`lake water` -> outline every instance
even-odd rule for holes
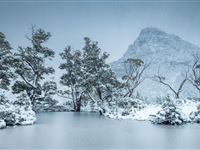
[[[66,148],[70,149],[77,148],[81,149],[85,148],[98,149],[126,149],[137,148],[135,149],[144,148],[153,149],[157,148],[168,149],[175,148],[200,149],[200,124],[188,124],[180,126],[170,126],[154,125],[147,121],[115,120],[103,117],[96,114],[83,113],[63,112],[59,112],[57,113],[42,113],[38,115],[37,123],[35,125],[29,126],[9,127],[0,131],[0,148],[3,149],[9,148],[16,149],[26,149],[30,148],[34,149],[39,148],[39,149],[54,148],[52,149]]]

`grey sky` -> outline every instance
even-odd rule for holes
[[[47,45],[58,53],[62,51],[65,46],[71,45],[76,49],[82,48],[83,42],[83,37],[88,36],[93,40],[99,41],[100,47],[105,51],[111,54],[109,61],[112,61],[120,58],[127,49],[128,45],[132,43],[137,37],[141,29],[149,26],[153,26],[161,29],[167,32],[176,34],[185,39],[197,45],[200,45],[200,2],[181,2],[165,2],[146,2],[129,2],[131,1],[123,2],[99,2],[54,2],[21,2],[3,2],[0,0],[0,31],[5,33],[8,39],[14,47],[26,44],[25,36],[30,30],[30,25],[33,24],[46,30],[51,32],[53,37]]]

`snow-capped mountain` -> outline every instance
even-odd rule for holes
[[[129,46],[123,57],[116,61],[111,63],[112,68],[119,78],[124,74],[124,68],[123,63],[126,59],[131,58],[139,58],[146,62],[151,64],[146,73],[149,78],[144,81],[137,89],[138,92],[145,97],[149,98],[149,97],[153,98],[157,97],[164,96],[168,93],[170,94],[170,90],[163,85],[150,79],[152,77],[155,75],[158,75],[158,69],[160,74],[166,78],[166,82],[169,82],[176,90],[180,84],[180,82],[188,69],[188,65],[191,65],[193,61],[193,55],[200,54],[200,48],[186,41],[175,35],[167,33],[156,28],[152,27],[149,27],[142,30],[137,38],[134,43]],[[195,96],[197,92],[192,85],[188,82],[183,89],[182,96]],[[190,76],[190,73],[187,75]]]

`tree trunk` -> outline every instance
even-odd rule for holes
[[[100,88],[99,87],[96,89],[99,99],[103,100],[102,99],[102,96]]]
[[[32,108],[33,111],[36,112],[36,100],[34,96],[34,92],[33,90],[31,94],[30,90],[28,93],[27,91],[27,94],[31,102]]]
[[[75,112],[77,110],[76,101],[74,92],[74,88],[72,87],[71,86],[72,93],[72,97],[74,110]]]
[[[176,99],[179,99],[179,93],[176,93],[175,96]]]
[[[75,111],[78,112],[80,112],[81,108],[81,104],[82,94],[81,95],[79,98],[79,99],[76,100],[76,107]]]
[[[75,111],[78,112],[80,112],[81,105],[78,104]]]

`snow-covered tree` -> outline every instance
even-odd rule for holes
[[[26,107],[30,107],[31,105],[30,99],[28,98],[26,93],[21,93],[17,98],[17,100],[13,102],[14,105],[21,106],[22,108],[22,106]]]
[[[122,116],[127,116],[125,115],[133,114],[133,116],[135,112],[142,109],[143,107],[144,109],[144,103],[139,99],[128,97],[122,97],[118,102],[118,107],[122,109],[123,111],[121,113]]]
[[[58,103],[58,102],[55,98],[54,100],[53,94],[54,96],[57,92],[57,86],[56,82],[52,81],[45,81],[42,86],[42,93],[38,99],[37,98],[36,107],[36,111],[39,112],[52,110],[54,106],[55,107]]]
[[[124,97],[131,97],[135,89],[144,81],[146,77],[144,75],[145,71],[149,65],[150,64],[145,64],[141,59],[135,58],[137,59],[131,58],[130,58],[125,61],[124,60],[125,72],[126,70],[125,74],[122,78],[123,82],[124,80],[123,86],[126,90],[126,95],[125,93]]]
[[[61,57],[65,62],[61,64],[59,68],[63,70],[65,70],[65,72],[61,77],[60,83],[65,86],[67,87],[66,91],[70,91],[69,94],[70,92],[73,102],[75,112],[76,111],[80,111],[82,98],[84,92],[83,89],[83,84],[82,86],[83,80],[82,63],[81,56],[81,52],[78,50],[71,50],[73,49],[69,46],[70,47],[65,48],[63,53],[60,54]]]
[[[153,115],[152,121],[153,123],[160,124],[177,125],[179,125],[183,123],[184,123],[184,119],[182,118],[180,113],[177,109],[177,108],[172,99],[168,96],[166,97],[166,101],[163,103],[162,108],[154,117]]]
[[[9,84],[10,86],[10,80],[13,76],[13,74],[10,68],[11,68],[11,66],[13,58],[11,50],[12,50],[12,49],[9,43],[6,39],[5,35],[1,32],[0,33],[0,89],[3,89],[8,90]]]
[[[93,99],[91,95],[90,94],[92,93],[96,95],[99,100],[100,104],[104,102],[105,101],[112,99],[112,95],[113,91],[119,84],[113,71],[111,70],[110,65],[107,64],[106,61],[109,55],[106,52],[102,53],[100,48],[98,46],[98,42],[94,41],[91,41],[90,38],[86,37],[84,38],[85,42],[85,45],[83,49],[83,63],[84,83],[85,81],[84,86],[87,90],[90,98]]]
[[[108,64],[106,64],[106,59],[110,56],[106,53],[101,53],[101,49],[98,47],[98,43],[93,41],[86,37],[85,39],[85,45],[83,49],[83,56],[80,50],[73,51],[71,47],[67,47],[61,55],[62,59],[66,61],[60,65],[60,69],[66,70],[65,71],[61,78],[61,83],[67,87],[69,87],[64,91],[70,91],[67,93],[71,93],[73,101],[74,109],[76,111],[80,111],[81,103],[82,105],[82,100],[85,100],[84,103],[90,99],[94,103],[98,103],[98,105],[102,105],[103,101],[112,100],[113,89],[117,87],[119,84],[114,73]]]
[[[42,85],[42,89],[44,94],[43,96],[45,97],[56,94],[57,92],[57,86],[56,82],[52,81],[48,81],[44,82],[44,84]]]
[[[32,32],[31,37],[27,37],[31,42],[32,46],[25,47],[19,47],[17,53],[15,53],[15,59],[14,64],[15,72],[19,77],[12,87],[13,91],[13,93],[21,93],[25,91],[29,98],[30,98],[32,106],[34,111],[35,109],[37,99],[41,96],[43,91],[42,85],[44,78],[45,80],[45,75],[53,74],[54,70],[52,67],[47,67],[46,62],[47,60],[51,60],[54,56],[54,51],[47,47],[43,45],[44,43],[48,41],[51,36],[50,32],[46,32],[42,29],[36,29],[32,26]]]

